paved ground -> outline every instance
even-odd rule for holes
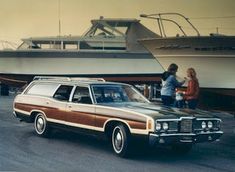
[[[197,171],[204,172],[216,171],[235,172],[235,118],[229,114],[216,114],[224,120],[223,125],[224,134],[220,142],[197,144],[189,154],[185,155],[178,155],[173,153],[167,149],[157,149],[150,151],[143,152],[134,156],[129,159],[123,159],[114,155],[110,146],[106,141],[94,137],[81,135],[62,131],[55,131],[53,135],[50,139],[42,138],[38,137],[34,132],[33,125],[21,122],[13,117],[12,112],[12,97],[0,97],[0,171],[72,171],[84,172],[100,171],[105,172],[117,171],[126,172],[124,171],[133,172],[143,171],[180,172],[188,171],[192,172]]]

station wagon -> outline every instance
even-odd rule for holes
[[[161,145],[169,145],[179,150],[186,151],[190,150],[193,144],[201,142],[211,142],[217,140],[223,133],[220,127],[221,120],[212,116],[209,112],[200,110],[179,109],[167,107],[157,104],[152,103],[148,100],[131,85],[120,83],[106,82],[102,79],[50,77],[36,77],[27,87],[24,91],[15,98],[14,103],[14,115],[24,121],[34,123],[34,127],[37,134],[41,136],[48,136],[53,128],[58,125],[63,127],[88,131],[95,131],[106,135],[111,141],[114,152],[121,157],[127,156],[131,148],[131,140],[135,138],[144,139],[150,146]]]

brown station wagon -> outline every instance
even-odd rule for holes
[[[106,82],[102,79],[71,78],[49,77],[36,77],[21,94],[16,97],[14,101],[14,112],[15,116],[27,122],[34,122],[34,127],[37,134],[41,136],[48,136],[52,128],[59,126],[75,129],[80,129],[86,131],[95,131],[107,135],[111,140],[112,146],[115,153],[120,156],[126,156],[129,152],[133,138],[142,138],[147,141],[149,145],[153,146],[159,144],[170,145],[174,148],[184,151],[189,151],[194,143],[203,142],[209,142],[217,140],[223,133],[220,129],[221,120],[212,116],[209,112],[198,110],[180,109],[165,107],[161,105],[151,103],[132,86],[126,84],[118,83]]]

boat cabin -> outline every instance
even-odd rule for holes
[[[23,43],[17,48],[20,50],[40,49],[53,50],[76,50],[74,51],[81,50],[116,50],[139,51],[146,51],[143,46],[138,43],[138,39],[158,37],[158,35],[151,31],[141,24],[139,20],[135,19],[106,19],[102,17],[100,19],[92,20],[91,23],[92,25],[88,31],[82,36],[73,36],[71,35],[67,36],[45,37],[32,38],[22,39]]]

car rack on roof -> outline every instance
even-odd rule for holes
[[[36,76],[32,79],[35,81],[36,80],[44,80],[59,81],[97,81],[104,82],[106,81],[102,78],[93,78],[77,77],[62,77],[46,76]]]

